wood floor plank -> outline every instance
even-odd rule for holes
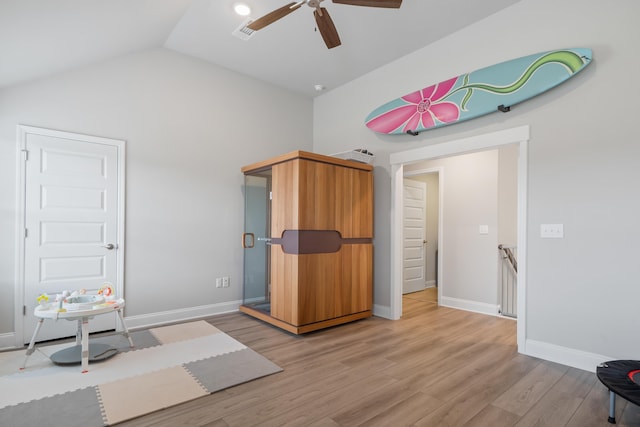
[[[566,425],[568,427],[597,427],[612,426],[607,421],[609,410],[609,394],[607,389],[600,383],[596,382],[591,389],[575,413]],[[616,406],[616,418],[620,417],[625,405],[621,400]]]
[[[634,427],[640,426],[640,407],[631,403],[627,403],[620,417],[617,421],[619,426],[625,427],[629,426],[636,426]]]
[[[518,427],[525,427],[545,425],[566,425],[574,415],[577,410],[582,404],[590,391],[596,382],[595,374],[573,368],[568,368],[564,374],[553,386],[522,418],[516,425]]]
[[[519,419],[517,415],[492,405],[488,405],[481,411],[467,422],[464,425],[464,427],[485,427],[489,426],[494,427],[510,427],[517,423]]]
[[[582,398],[552,389],[544,395],[515,425],[517,427],[528,427],[562,425],[567,424],[583,401]]]
[[[375,416],[396,404],[405,400],[416,392],[404,388],[394,380],[382,387],[364,388],[350,388],[349,390],[341,391],[339,398],[328,397],[320,402],[321,406],[319,413],[325,414],[331,412],[331,418],[339,425],[344,427],[355,426]]]
[[[532,371],[523,377],[515,386],[511,388],[492,403],[496,406],[518,415],[522,416],[535,405],[567,371],[568,367],[550,362],[545,362],[540,364]]]
[[[325,417],[321,419],[304,425],[308,427],[339,427],[339,425],[335,421],[330,418],[326,417]]]
[[[416,422],[415,426],[459,426],[463,425],[479,414],[487,406],[492,404],[497,398],[505,393],[517,384],[526,373],[535,369],[540,362],[536,359],[521,355],[517,355],[504,365],[497,365],[492,374],[487,376],[484,381],[476,382],[469,386],[461,389],[462,391],[432,413]]]
[[[574,395],[583,399],[589,394],[594,386],[598,381],[596,375],[593,373],[570,367],[561,378],[553,387],[552,389],[565,393]]]
[[[378,427],[382,427],[395,426],[393,427],[411,426],[418,420],[424,417],[442,405],[442,401],[432,396],[422,392],[416,392],[391,405],[380,411],[374,416],[365,420],[361,419],[357,420],[357,426]]]
[[[448,401],[463,393],[469,388],[477,384],[481,385],[487,383],[496,372],[496,365],[506,363],[516,355],[511,353],[502,354],[492,351],[488,351],[483,355],[478,355],[478,357],[464,364],[459,365],[458,369],[451,371],[446,375],[423,390],[428,390],[429,393]]]
[[[224,420],[231,425],[236,426],[271,425],[280,425],[289,418],[307,412],[312,408],[332,408],[337,411],[340,406],[346,404],[355,397],[364,395],[373,391],[390,387],[396,380],[382,374],[372,375],[365,369],[356,368],[337,374],[328,373],[325,375],[308,378],[296,388],[274,398],[268,393],[263,394],[263,400],[260,405],[247,405],[240,411],[236,411],[224,416]],[[327,403],[329,400],[332,404]]]

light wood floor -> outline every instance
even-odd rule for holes
[[[425,302],[436,303],[437,305],[438,299],[438,287],[431,287],[423,290],[411,293],[405,294],[404,293],[403,297],[406,301],[407,299],[420,301]]]
[[[404,315],[401,320],[391,321],[375,317],[298,337],[281,331],[240,313],[227,314],[207,319],[212,324],[282,367],[283,372],[231,388],[206,397],[126,422],[122,426],[221,426],[360,426],[570,426],[607,426],[608,392],[592,373],[518,354],[516,350],[516,321],[445,308],[409,296],[404,298]],[[618,397],[617,416],[619,426],[640,426],[640,409]]]

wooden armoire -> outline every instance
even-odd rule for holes
[[[243,167],[245,178],[245,232],[242,239],[244,250],[243,312],[293,333],[300,334],[372,316],[373,234],[373,167],[368,164],[302,151],[296,151],[281,156]]]

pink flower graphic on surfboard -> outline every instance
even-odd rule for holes
[[[436,120],[443,123],[452,123],[459,119],[460,112],[457,104],[447,101],[437,102],[448,94],[456,82],[456,77],[412,93],[400,98],[408,104],[399,106],[369,120],[366,124],[372,130],[382,133],[390,133],[403,126],[403,132],[427,129],[436,126]]]

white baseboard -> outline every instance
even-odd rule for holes
[[[156,326],[171,323],[198,319],[225,313],[238,311],[239,307],[242,303],[241,301],[231,301],[222,303],[193,307],[182,309],[151,313],[142,315],[125,316],[125,321],[129,329],[135,329]]]
[[[393,320],[391,317],[391,309],[389,306],[375,305],[373,307],[373,315],[379,317],[387,319]]]
[[[439,301],[439,305],[447,307],[453,308],[490,315],[497,316],[498,314],[498,305],[494,304],[483,303],[479,302],[443,296]]]
[[[557,363],[591,372],[595,372],[598,365],[603,362],[616,359],[617,358],[588,352],[539,341],[528,339],[525,342],[524,354]]]
[[[16,347],[16,336],[14,332],[9,332],[11,333],[6,333],[0,334],[0,350],[4,350],[15,349]]]
[[[425,286],[427,288],[431,288],[436,287],[436,281],[434,280],[428,280],[430,281],[426,281]]]

